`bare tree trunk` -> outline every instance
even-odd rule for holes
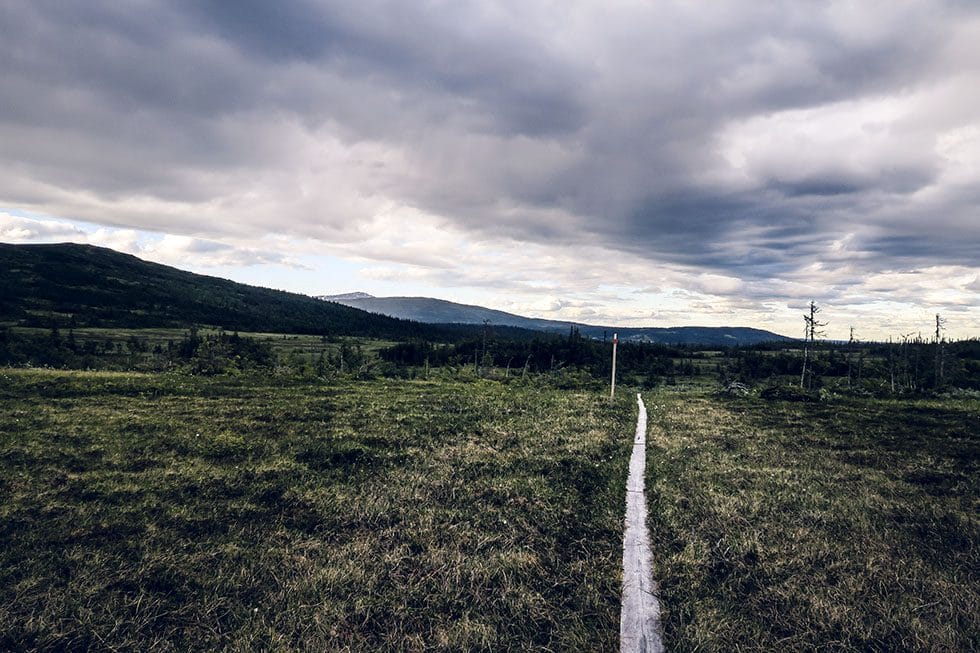
[[[805,331],[803,355],[803,361],[800,380],[800,389],[804,388],[804,381],[806,376],[808,355],[809,333],[809,325],[807,324]]]
[[[916,390],[919,385],[919,374],[920,352],[920,348],[917,346],[914,351],[914,355],[913,362],[914,360],[913,375],[913,385],[912,390]]]
[[[803,367],[801,374],[801,378],[800,387],[803,388],[805,381],[807,389],[812,389],[812,369],[811,369],[809,378],[807,377],[808,347],[815,350],[815,338],[817,334],[823,335],[818,329],[827,324],[816,321],[816,315],[820,310],[812,299],[809,305],[809,314],[804,314],[805,332]]]
[[[890,383],[891,391],[894,395],[895,389],[895,372],[894,349],[892,342],[891,337],[889,337],[888,350],[889,359],[889,363]]]
[[[910,358],[909,349],[910,351],[910,345],[907,338],[903,339],[902,348],[902,370],[904,378],[904,382],[903,385],[906,390],[912,390],[912,382]]]

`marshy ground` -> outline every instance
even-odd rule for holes
[[[0,648],[19,650],[617,650],[625,479],[636,416],[635,394],[624,391],[611,406],[602,393],[554,389],[539,381],[342,381],[324,384],[260,378],[0,369]],[[668,651],[828,650],[969,650],[978,648],[978,450],[980,403],[976,398],[917,400],[838,399],[812,404],[716,397],[704,390],[661,389],[644,394],[649,414],[647,488],[655,573],[659,583]]]
[[[838,399],[817,403],[768,402],[757,399],[721,399],[700,394],[659,393],[647,399],[650,420],[648,478],[650,526],[668,649],[677,651],[824,650],[847,651],[969,651],[980,646],[980,523],[978,517],[980,442],[980,402],[976,399]]]
[[[0,649],[64,650],[116,648],[135,650],[505,650],[509,649],[612,650],[618,645],[619,585],[623,491],[636,402],[626,395],[613,406],[594,394],[494,383],[369,382],[330,386],[155,375],[7,370],[2,372],[0,554]]]

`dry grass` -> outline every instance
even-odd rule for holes
[[[196,379],[177,376],[0,370],[0,650],[232,650],[616,650],[623,487],[634,404],[626,396],[612,408],[597,395],[496,383],[369,382],[339,386],[275,386],[260,380]]]
[[[657,576],[661,586],[669,651],[976,651],[980,629],[978,475],[980,412],[977,400],[914,401],[842,400],[818,405],[663,393],[649,399],[651,433],[649,466],[650,518]]]

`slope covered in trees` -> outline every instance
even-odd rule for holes
[[[347,335],[399,339],[411,337],[444,338],[450,333],[445,329],[378,315],[298,294],[247,285],[219,278],[201,275],[150,262],[109,249],[77,244],[0,245],[0,322],[14,325],[50,327],[54,322],[65,325],[136,328],[155,327],[184,327],[195,324],[254,331]]]

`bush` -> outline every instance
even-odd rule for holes
[[[761,391],[759,396],[763,399],[775,401],[814,402],[821,400],[819,395],[805,390],[796,386],[788,385],[775,385],[766,387]]]

